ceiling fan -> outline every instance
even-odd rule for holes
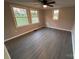
[[[53,1],[50,1],[52,2],[45,0],[38,0],[43,6],[45,8],[48,6],[53,7],[53,5],[57,2]]]

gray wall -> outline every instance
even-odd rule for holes
[[[53,11],[52,13],[53,9],[47,10],[46,9],[45,14],[46,26],[48,27],[60,29],[71,31],[72,29],[72,27],[74,23],[75,12],[75,8],[73,7],[67,7],[63,8],[59,8],[59,19],[57,20],[53,20]]]
[[[5,13],[4,16],[4,28],[5,28],[4,32],[5,36],[4,35],[5,39],[5,40],[13,37],[18,35],[32,30],[39,27],[45,26],[44,22],[43,11],[44,10],[39,9],[39,11],[40,15],[39,13],[40,23],[36,24],[32,24],[30,25],[17,28],[16,28],[13,15],[12,14],[11,8],[10,5],[15,5],[23,7],[27,7],[25,6],[20,5],[7,2],[5,2],[4,8],[5,6],[4,13]],[[30,8],[29,6],[28,8]]]

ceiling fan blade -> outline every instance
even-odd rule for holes
[[[55,4],[57,2],[53,1],[51,2],[47,2],[47,4]]]
[[[47,6],[53,7],[55,6],[51,5],[47,4]]]
[[[47,0],[38,0],[39,2],[43,4],[47,4]]]
[[[48,0],[37,0],[43,2]]]

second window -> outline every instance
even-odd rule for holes
[[[31,16],[32,24],[37,23],[39,23],[39,15],[37,10],[30,10]]]

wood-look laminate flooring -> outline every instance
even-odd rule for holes
[[[13,39],[9,41],[5,42],[5,44],[10,54],[11,58],[12,59],[73,59],[72,53],[73,55],[72,51],[72,47],[71,34],[72,33],[64,31],[48,28],[42,28],[36,31],[34,31],[32,32],[17,38]]]

